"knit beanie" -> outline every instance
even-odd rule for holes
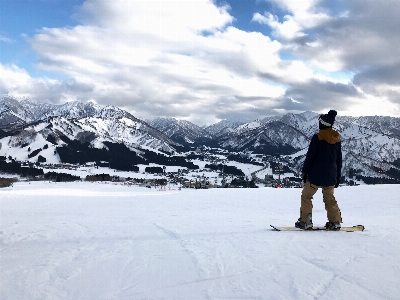
[[[324,114],[320,115],[319,122],[319,128],[321,129],[332,128],[333,124],[334,124],[337,113],[335,110],[331,110],[327,113],[329,114]]]

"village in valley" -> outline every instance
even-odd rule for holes
[[[105,161],[93,162],[88,162],[84,164],[60,163],[61,164],[21,162],[15,160],[11,157],[0,157],[3,173],[2,177],[13,178],[20,181],[37,181],[41,180],[59,182],[82,181],[94,181],[131,186],[133,185],[164,190],[188,188],[197,189],[222,188],[252,188],[265,187],[284,188],[301,187],[301,179],[297,172],[290,170],[288,166],[282,163],[275,157],[248,153],[232,154],[220,149],[210,149],[204,146],[186,154],[195,167],[191,168],[185,168],[178,166],[169,166],[153,164],[145,165],[138,165],[136,171],[123,171],[109,168],[109,163]]]

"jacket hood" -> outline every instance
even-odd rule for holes
[[[330,144],[335,144],[339,142],[340,142],[340,134],[336,131],[331,128],[326,128],[328,129],[321,129],[317,134],[319,140],[324,140]]]

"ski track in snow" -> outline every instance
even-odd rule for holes
[[[400,235],[398,231],[400,207],[398,200],[400,189],[399,185],[342,187],[335,191],[345,225],[363,224],[367,229],[363,232],[277,232],[269,229],[269,225],[292,225],[298,217],[301,189],[225,189],[166,191],[162,192],[135,187],[85,183],[55,183],[35,182],[30,184],[21,182],[0,191],[0,299],[269,299],[400,299],[400,255]],[[314,199],[314,225],[324,224],[326,218],[320,191]]]

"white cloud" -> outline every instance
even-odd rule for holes
[[[340,111],[340,115],[359,116],[376,116],[374,115],[383,116],[400,116],[400,108],[398,104],[394,103],[385,97],[380,96],[376,96],[369,94],[364,94],[364,98],[358,98],[349,99],[349,104],[346,109]]]
[[[3,42],[8,44],[13,43],[16,41],[12,39],[2,35],[0,35],[0,42]]]
[[[302,29],[298,23],[294,19],[292,16],[286,15],[283,22],[279,22],[278,16],[275,16],[268,12],[266,12],[264,16],[258,13],[254,14],[253,19],[251,20],[270,26],[274,31],[275,36],[285,39],[292,39],[306,35],[300,30]]]
[[[284,46],[293,54],[301,59],[309,61],[319,68],[329,71],[341,71],[345,70],[358,71],[368,70],[372,66],[390,66],[400,63],[400,42],[398,35],[400,7],[398,0],[377,1],[371,0],[340,1],[339,6],[332,16],[325,18],[321,18],[319,23],[310,23],[312,31],[308,36],[301,39],[294,40]],[[329,3],[324,3],[325,7],[313,9],[318,15],[323,11],[330,11]]]
[[[286,40],[289,40],[302,37],[307,35],[306,30],[312,28],[330,20],[330,16],[323,12],[315,10],[316,6],[317,0],[264,0],[273,3],[285,11],[287,11],[291,14],[285,14],[282,21],[280,21],[278,16],[266,11],[263,16],[259,13],[255,13],[252,20],[253,21],[270,26],[273,30],[274,35],[278,38]]]
[[[7,67],[0,64],[0,75],[1,73],[0,82],[0,94],[6,94],[10,93],[20,97],[27,96],[31,96],[23,91],[20,87],[27,87],[32,86],[33,83],[30,76],[26,71],[21,69],[14,65]]]
[[[304,13],[310,10],[314,7],[317,0],[304,0],[300,1],[296,0],[266,0],[269,2],[274,3],[284,9],[296,13]]]
[[[328,16],[329,9],[320,6],[320,1],[269,0],[285,12],[284,16],[273,15],[269,12],[254,14],[253,20],[271,27],[275,35],[269,37],[259,32],[247,32],[234,27],[233,19],[227,6],[218,6],[210,0],[182,1],[86,0],[78,10],[79,26],[59,28],[43,28],[35,35],[26,39],[39,56],[36,66],[41,69],[65,75],[69,80],[51,80],[47,78],[33,78],[24,70],[15,66],[1,65],[0,92],[58,102],[71,100],[94,101],[100,104],[114,104],[129,110],[140,118],[169,116],[207,122],[225,117],[236,117],[256,118],[278,111],[303,110],[323,108],[332,101],[343,110],[367,99],[383,101],[394,111],[398,111],[396,83],[389,82],[381,74],[388,74],[386,67],[379,64],[394,65],[400,56],[397,38],[386,39],[387,32],[378,30],[378,24],[371,29],[363,17],[366,12],[354,19],[355,10],[349,5],[334,16]],[[371,70],[370,62],[378,64],[381,68]],[[375,89],[369,88],[371,81],[378,84]],[[285,59],[281,58],[283,52],[290,55]],[[383,20],[384,13],[380,13],[379,20]],[[391,74],[398,74],[393,67]]]
[[[214,31],[223,27],[232,22],[233,18],[227,11],[228,7],[224,6],[217,7],[211,1],[207,0],[183,1],[185,0],[168,0],[110,1],[88,0],[81,7],[79,15],[82,20],[90,25],[98,25],[105,28],[112,28],[118,31],[134,33],[143,33],[147,36],[153,35],[159,38],[176,42],[180,40],[184,41],[194,33],[198,33],[204,31]],[[138,42],[147,42],[145,39]]]
[[[46,70],[66,74],[80,83],[93,86],[92,92],[88,93],[87,97],[104,104],[111,103],[135,110],[142,109],[142,114],[147,117],[153,113],[184,117],[190,115],[192,111],[202,111],[209,114],[224,99],[231,97],[235,99],[248,99],[252,97],[263,99],[278,97],[284,94],[284,88],[257,76],[258,73],[271,69],[280,70],[279,59],[280,43],[260,33],[249,33],[227,25],[233,20],[224,7],[217,7],[209,1],[172,1],[166,7],[166,1],[101,1],[89,0],[83,6],[80,17],[86,24],[70,28],[45,28],[29,40],[40,57],[38,66]],[[242,106],[234,104],[238,110]],[[204,30],[210,32],[204,36]]]
[[[86,94],[92,92],[92,86],[90,85],[78,82],[74,79],[70,79],[62,81],[48,78],[37,78],[31,77],[27,71],[14,65],[4,65],[0,64],[0,94],[7,94],[19,97],[29,97],[29,98],[58,103],[58,102],[78,100],[87,101]]]

